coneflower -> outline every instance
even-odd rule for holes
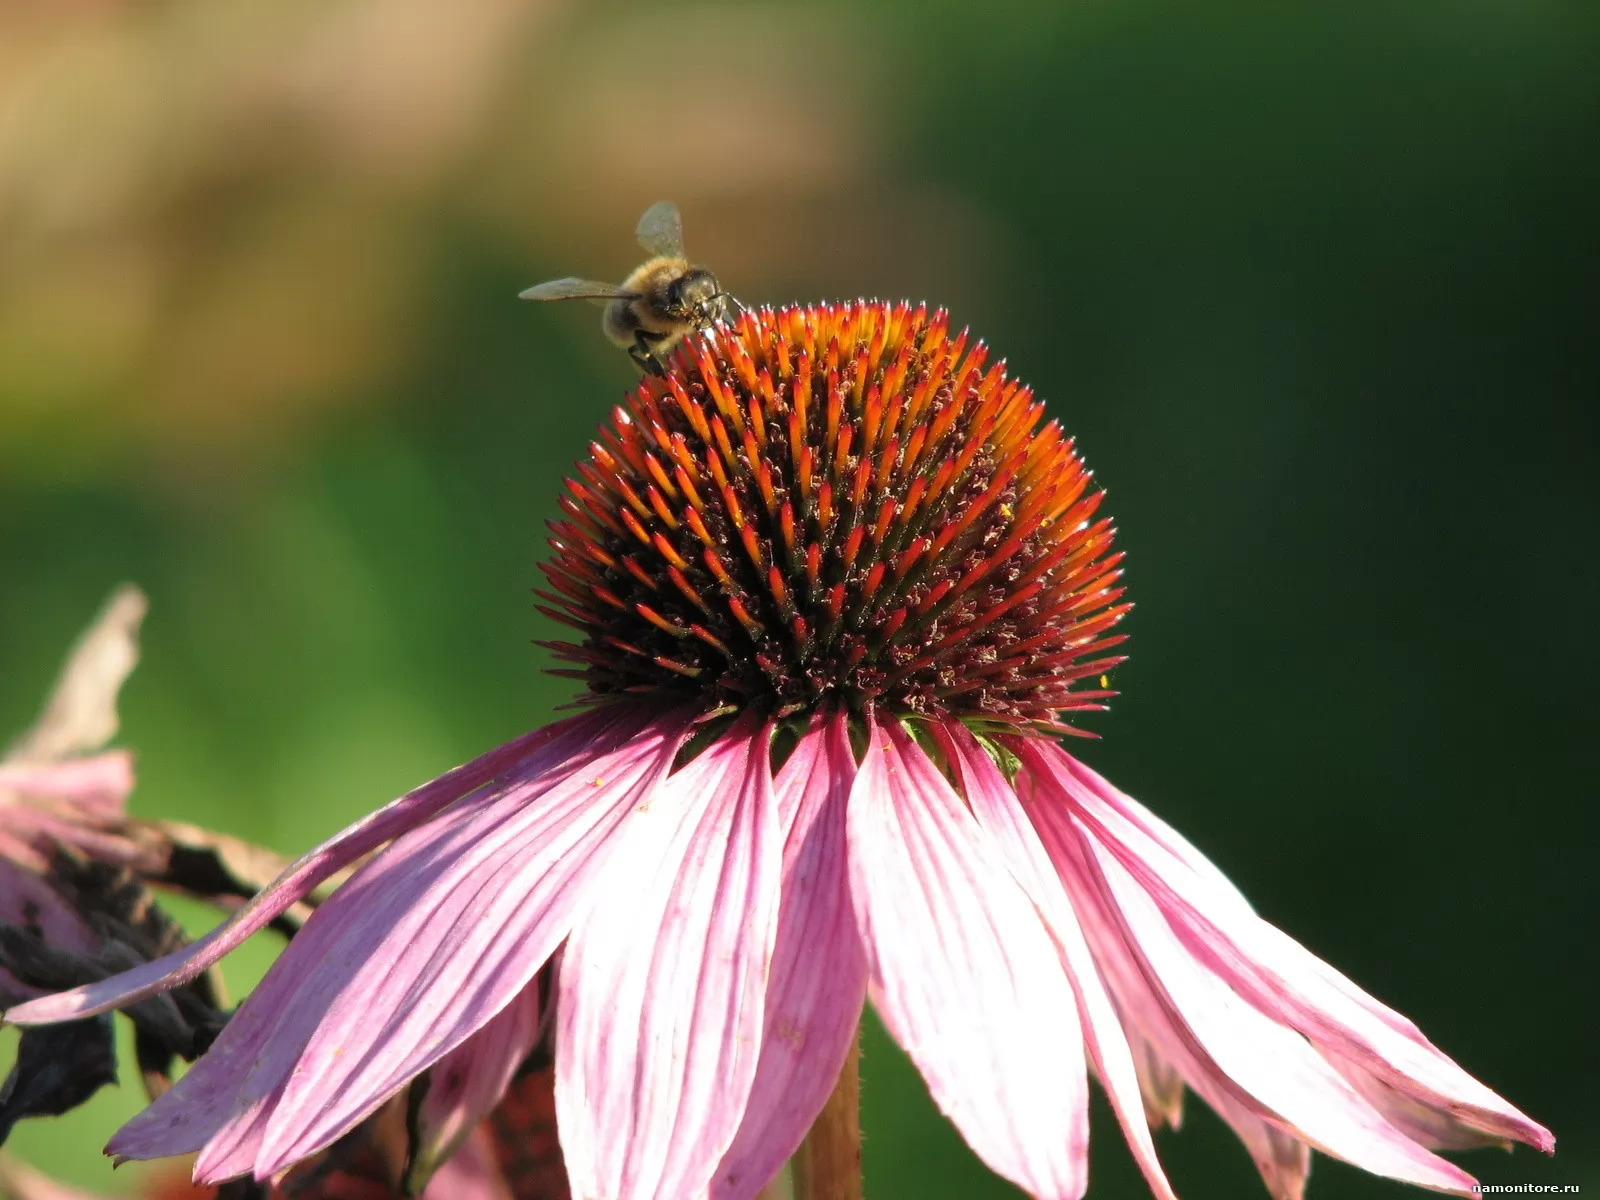
[[[309,853],[231,920],[182,955],[8,1013],[30,1023],[97,1013],[191,978],[338,869],[379,850],[317,911],[198,1065],[112,1140],[111,1153],[142,1158],[199,1151],[198,1178],[267,1177],[326,1146],[448,1054],[465,1086],[437,1098],[429,1129],[470,1129],[535,1039],[538,973],[560,952],[554,992],[557,1121],[574,1196],[590,1198],[752,1197],[797,1149],[852,1060],[853,1039],[867,997],[923,1074],[936,1101],[990,1168],[1039,1197],[1080,1197],[1087,1186],[1088,1074],[1100,1080],[1154,1194],[1173,1196],[1152,1148],[1151,1125],[1175,1120],[1186,1084],[1237,1130],[1278,1200],[1301,1196],[1312,1146],[1380,1175],[1465,1194],[1474,1180],[1429,1149],[1516,1140],[1551,1149],[1552,1137],[1442,1055],[1410,1024],[1266,922],[1189,842],[1060,748],[1076,713],[1103,705],[1124,603],[1101,498],[1071,444],[1030,392],[938,314],[902,305],[856,304],[753,312],[684,345],[613,414],[569,485],[552,544],[546,611],[578,634],[552,648],[587,687],[585,712],[501,747],[398,800]]]
[[[104,748],[118,728],[117,693],[139,656],[137,633],[148,603],[137,587],[119,587],[71,651],[39,719],[0,755],[0,1006],[14,1005],[87,980],[99,979],[182,944],[177,928],[152,902],[139,874],[165,865],[168,845],[157,831],[129,818],[125,805],[134,782],[133,757],[127,750]],[[118,1078],[113,1023],[107,1015],[24,1030],[0,1087],[0,1146],[20,1119],[61,1116]],[[177,1055],[193,1059],[209,1042],[217,1017],[204,980],[131,1007],[137,1057],[149,1088],[162,1087]]]

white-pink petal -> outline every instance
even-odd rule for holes
[[[574,1195],[619,1200],[678,1200],[703,1194],[739,1127],[756,1071],[764,1020],[764,1000],[776,933],[783,850],[768,756],[769,730],[742,725],[720,737],[664,783],[647,805],[630,816],[564,952],[559,979],[556,1103],[561,1139]]]
[[[1048,923],[1074,991],[1086,1049],[1131,1150],[1154,1195],[1162,1200],[1177,1200],[1156,1155],[1131,1048],[1062,883],[1012,787],[970,732],[956,721],[939,727],[941,745],[960,779],[971,810]]]
[[[1216,1095],[1224,1115],[1244,1134],[1248,1130],[1227,1109],[1237,1102],[1248,1114],[1368,1171],[1438,1190],[1466,1193],[1473,1178],[1410,1140],[1367,1103],[1301,1035],[1251,1005],[1190,952],[1167,924],[1157,903],[1083,825],[1044,802],[1032,814],[1080,914],[1094,919],[1096,957],[1112,972],[1126,1008],[1180,1066],[1189,1082],[1209,1100]],[[1281,1170],[1288,1144],[1273,1140],[1250,1147],[1260,1166]]]
[[[848,823],[851,893],[868,956],[871,997],[886,1026],[919,1068],[935,1100],[990,1168],[1044,1200],[1082,1197],[1087,1185],[1087,1073],[1075,997],[1050,933],[992,842],[928,757],[892,720],[875,719],[850,798]]]
[[[1170,831],[1157,837],[1109,784],[1055,746],[1032,745],[1020,749],[1030,770],[1055,785],[1102,844],[1155,900],[1189,949],[1220,975],[1229,988],[1298,1030],[1328,1052],[1342,1057],[1414,1099],[1454,1115],[1462,1124],[1491,1136],[1525,1141],[1548,1152],[1553,1149],[1553,1137],[1437,1050],[1406,1018],[1387,1008],[1278,929],[1254,915],[1232,886],[1217,883],[1220,873],[1195,866],[1204,858]]]
[[[1170,1008],[1149,987],[1137,958],[1110,923],[1109,914],[1087,899],[1077,910],[1098,964],[1111,990],[1128,1041],[1133,1048],[1148,1119],[1154,1128],[1166,1124],[1176,1129],[1181,1121],[1183,1089],[1186,1083],[1235,1131],[1259,1170],[1273,1200],[1300,1200],[1310,1169],[1309,1146],[1279,1123],[1262,1115],[1265,1110],[1222,1073]]]
[[[513,1200],[513,1194],[498,1165],[496,1150],[489,1131],[480,1125],[469,1136],[457,1152],[439,1168],[421,1194],[420,1200]]]
[[[867,987],[866,962],[849,897],[845,809],[856,770],[845,715],[838,713],[807,731],[781,769],[775,783],[776,802],[785,837],[782,894],[758,1069],[739,1132],[718,1168],[710,1192],[712,1200],[746,1200],[771,1179],[800,1144],[835,1085],[859,1025]]]

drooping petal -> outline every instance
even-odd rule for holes
[[[1184,1083],[1181,1075],[1150,1040],[1124,1019],[1124,1028],[1131,1050],[1139,1088],[1144,1103],[1146,1119],[1152,1129],[1158,1130],[1164,1126],[1176,1130],[1181,1128],[1183,1120]]]
[[[1082,889],[1081,874],[1063,878],[1098,967],[1111,993],[1128,1041],[1133,1046],[1148,1118],[1153,1127],[1165,1122],[1176,1127],[1184,1085],[1193,1089],[1235,1132],[1251,1156],[1273,1200],[1300,1200],[1310,1169],[1309,1147],[1273,1118],[1214,1063],[1173,1010],[1146,979],[1136,954],[1128,947],[1106,908]],[[1025,773],[1018,777],[1025,794],[1031,782]],[[1040,827],[1048,846],[1052,837],[1047,826]],[[1053,861],[1064,857],[1052,851]]]
[[[572,913],[618,820],[649,795],[667,769],[687,727],[687,712],[665,714],[617,747],[615,731],[531,778],[513,778],[473,795],[405,836],[364,866],[315,913],[208,1051],[174,1088],[119,1132],[109,1148],[113,1154],[144,1158],[201,1150],[196,1177],[215,1181],[252,1171],[263,1177],[324,1147],[496,1014],[522,989],[570,928]]]
[[[87,757],[50,762],[14,760],[0,763],[0,794],[7,791],[38,799],[61,799],[79,807],[87,814],[107,820],[124,815],[126,800],[134,784],[132,755],[126,750],[115,750]],[[26,819],[25,813],[8,811],[7,822]]]
[[[1074,991],[1086,1049],[1135,1158],[1154,1195],[1162,1200],[1177,1200],[1157,1158],[1132,1051],[1115,1008],[1098,971],[1071,902],[1013,788],[970,732],[956,721],[936,727],[942,748],[957,771],[973,814],[998,847],[1006,863],[1048,923]]]
[[[1039,914],[984,831],[928,758],[893,721],[873,720],[871,740],[850,794],[848,821],[851,892],[869,963],[870,996],[889,1030],[917,1064],[935,1100],[981,1158],[995,1171],[1045,1200],[1083,1195],[1087,1180],[1087,1075],[1074,995],[1056,947]]]
[[[480,1126],[471,1131],[458,1151],[439,1168],[420,1195],[421,1200],[513,1200],[513,1194],[497,1163],[489,1132],[485,1127]]]
[[[641,728],[651,716],[644,708],[611,704],[530,733],[453,770],[367,816],[298,859],[270,885],[228,919],[195,943],[111,978],[25,1004],[4,1014],[4,1020],[19,1024],[46,1023],[105,1012],[181,984],[198,976],[337,872],[498,777],[524,777],[553,769],[597,739],[616,739],[620,730]]]
[[[155,866],[160,860],[149,840],[129,827],[125,811],[126,799],[133,786],[132,755],[121,750],[60,762],[0,761],[0,855],[45,873],[57,844],[75,848],[91,858],[110,863]]]
[[[1169,829],[1158,837],[1113,786],[1053,745],[1023,747],[1029,768],[1065,796],[1095,837],[1158,903],[1165,917],[1189,947],[1235,991],[1322,1047],[1375,1077],[1411,1099],[1452,1117],[1468,1129],[1496,1138],[1524,1141],[1550,1153],[1554,1138],[1435,1048],[1410,1021],[1376,1000],[1280,930],[1257,917],[1234,888],[1217,884],[1220,872],[1195,865],[1204,858]]]
[[[405,1179],[407,1194],[414,1194],[451,1158],[476,1126],[497,1105],[510,1082],[538,1038],[541,1028],[541,1008],[536,977],[495,1017],[430,1068],[427,1088],[416,1116],[413,1148]]]
[[[1226,874],[1171,825],[1146,806],[1115,787],[1059,748],[1041,745],[1029,748],[1046,755],[1083,779],[1107,804],[1215,887],[1219,895],[1227,897],[1240,906],[1253,911],[1247,899]],[[1029,779],[1033,773],[1025,773]]]
[[[100,949],[100,940],[71,903],[44,878],[0,857],[0,922],[14,926],[43,940],[47,945],[86,956],[92,956]]]
[[[1467,1150],[1492,1145],[1510,1150],[1513,1145],[1509,1141],[1464,1124],[1448,1111],[1420,1102],[1346,1059],[1335,1056],[1329,1059],[1332,1066],[1393,1125],[1413,1140],[1431,1149]]]
[[[668,780],[646,808],[631,816],[563,956],[558,1005],[557,1116],[574,1195],[620,1200],[672,1199],[703,1194],[737,1130],[755,1076],[778,913],[783,851],[768,757],[769,731],[740,726],[725,734]]]
[[[274,1111],[254,1169],[263,1178],[329,1144],[389,1095],[460,1043],[522,992],[566,935],[611,846],[616,827],[636,806],[649,803],[689,726],[692,712],[674,709],[609,753],[596,753],[615,744],[609,737],[561,765],[559,776],[510,787],[492,803],[448,812],[417,843],[415,877],[400,880],[391,869],[385,894],[372,894],[324,961],[346,982],[306,1045]]]
[[[1312,1165],[1311,1146],[1275,1123],[1259,1116],[1224,1092],[1219,1092],[1214,1104],[1208,1101],[1239,1138],[1251,1157],[1272,1200],[1303,1200]]]
[[[1187,949],[1166,921],[1161,908],[1065,805],[1041,802],[1029,811],[1090,935],[1097,956],[1126,1008],[1208,1103],[1217,1095],[1219,1111],[1238,1129],[1252,1129],[1240,1116],[1252,1117],[1370,1172],[1443,1191],[1467,1194],[1474,1182],[1471,1176],[1408,1139],[1357,1093],[1302,1035],[1251,1005]],[[1266,1132],[1265,1141],[1246,1141],[1269,1183],[1288,1194],[1304,1180],[1294,1175],[1297,1150]]]
[[[47,870],[49,865],[47,857],[33,846],[32,841],[15,836],[4,828],[0,828],[0,859],[8,860],[25,866],[41,873]]]
[[[1167,1126],[1176,1131],[1182,1127],[1185,1086],[1183,1075],[1164,1053],[1161,1047],[1144,1033],[1119,1001],[1114,987],[1107,994],[1128,1045],[1147,1123],[1153,1131]],[[1034,777],[1025,769],[1015,775],[1014,786],[1026,820],[1026,811],[1034,802]],[[1073,910],[1082,934],[1085,915]],[[1097,974],[1104,974],[1104,961],[1097,963]],[[1054,876],[1055,868],[1052,862],[1048,868]],[[1087,946],[1093,959],[1095,951]]]
[[[718,1168],[710,1193],[713,1200],[745,1199],[772,1178],[800,1144],[837,1081],[861,1018],[867,986],[866,962],[849,896],[846,831],[847,800],[856,771],[845,715],[840,712],[806,732],[778,774],[774,789],[785,838],[782,892],[758,1068],[739,1133]]]
[[[1130,1043],[1151,1126],[1177,1125],[1182,1116],[1182,1092],[1186,1083],[1232,1128],[1253,1160],[1272,1200],[1302,1200],[1310,1173],[1310,1147],[1274,1119],[1264,1118],[1262,1106],[1244,1093],[1209,1057],[1142,977],[1140,965],[1118,933],[1107,925],[1107,915],[1091,904],[1078,910],[1097,960],[1115,996],[1128,998],[1128,1005],[1118,1002],[1117,1010]]]

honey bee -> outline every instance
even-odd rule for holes
[[[602,329],[612,342],[625,349],[645,373],[664,374],[660,358],[689,333],[700,331],[743,310],[743,306],[722,288],[708,269],[694,264],[684,255],[681,216],[675,204],[663,200],[651,206],[641,217],[635,230],[638,243],[653,256],[631,272],[620,285],[569,277],[544,282],[520,292],[520,298],[540,301],[574,299],[605,301]]]

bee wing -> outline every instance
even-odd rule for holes
[[[573,277],[568,277],[542,282],[519,293],[519,298],[540,301],[571,299],[583,299],[600,300],[637,298],[638,293],[624,289],[616,285]]]
[[[661,201],[654,204],[642,215],[636,228],[636,237],[640,245],[653,255],[667,257],[684,257],[681,215],[676,205],[669,201]]]

